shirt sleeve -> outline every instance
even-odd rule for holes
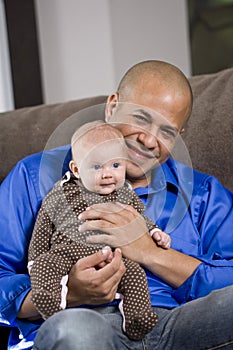
[[[224,188],[215,178],[209,177],[205,182],[196,195],[195,204],[191,209],[194,214],[194,220],[200,236],[199,254],[194,256],[202,261],[202,262],[195,271],[178,289],[174,290],[173,295],[180,304],[206,295],[213,291],[233,284],[233,197],[233,193]]]
[[[22,302],[30,289],[30,280],[27,271],[27,251],[33,227],[38,209],[41,203],[41,199],[36,192],[33,180],[36,176],[28,168],[23,161],[20,161],[0,186],[0,201],[1,205],[0,216],[0,225],[1,229],[0,236],[0,322],[7,323],[13,325],[16,318]]]
[[[28,248],[36,218],[43,199],[56,183],[68,169],[71,156],[70,145],[65,145],[55,149],[31,155],[25,158],[19,162],[3,182],[0,186],[0,322],[14,325],[14,323],[23,301],[30,290],[30,279],[28,273],[27,266]]]

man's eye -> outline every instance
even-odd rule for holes
[[[114,164],[113,162],[113,168],[118,168],[119,167],[119,163],[115,162]]]
[[[94,168],[96,170],[98,170],[102,167],[100,165],[96,164],[95,163]]]
[[[174,131],[170,129],[161,129],[162,134],[166,137],[171,139],[175,139],[177,135],[178,134]]]
[[[148,122],[147,118],[145,116],[138,114],[133,114],[133,117],[137,119],[137,120],[145,123]]]

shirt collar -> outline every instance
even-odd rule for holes
[[[152,181],[148,186],[144,187],[140,187],[136,189],[137,194],[139,195],[143,195],[151,193],[157,193],[162,191],[168,187],[168,185],[171,185],[177,189],[179,188],[176,178],[175,173],[175,169],[176,167],[174,161],[171,159],[167,159],[169,160],[165,163],[155,168],[152,172]]]

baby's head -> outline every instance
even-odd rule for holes
[[[72,159],[70,162],[70,169],[76,177],[81,179],[83,184],[89,191],[101,194],[109,194],[123,186],[125,180],[127,153],[124,138],[120,131],[112,126],[101,121],[95,121],[93,122],[87,123],[77,129],[71,139],[72,155]]]

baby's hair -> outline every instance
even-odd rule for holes
[[[122,133],[117,129],[111,125],[104,122],[105,121],[99,120],[97,120],[93,122],[86,123],[77,129],[73,135],[71,139],[71,147],[72,147],[78,142],[82,139],[87,136],[91,133],[92,139],[95,143],[100,138],[102,139],[106,137],[109,139],[124,139]]]

